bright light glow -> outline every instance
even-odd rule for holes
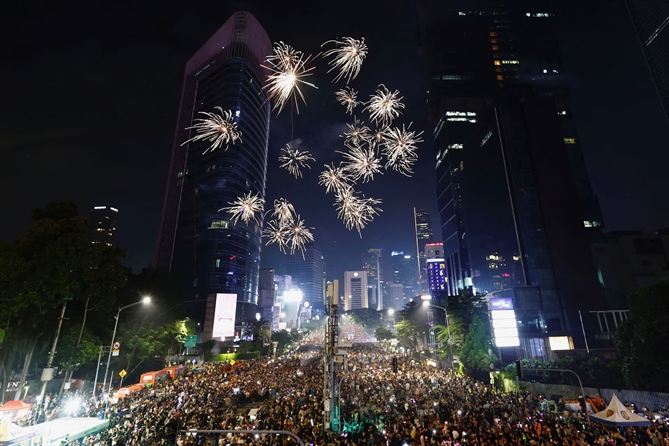
[[[391,308],[388,310],[388,314],[390,315],[394,315],[395,311],[393,308]]]
[[[495,338],[495,345],[498,347],[516,347],[520,345],[519,338],[517,337],[511,337],[507,338]]]
[[[346,168],[342,166],[336,167],[333,164],[329,165],[325,165],[326,170],[319,175],[319,185],[326,187],[326,193],[334,192],[337,193],[341,192],[351,187],[348,183],[351,179]]]
[[[315,161],[315,160],[308,151],[300,151],[297,149],[292,148],[288,143],[286,147],[281,149],[281,153],[278,160],[281,163],[279,167],[287,169],[289,173],[295,176],[295,178],[301,178],[302,176],[301,168],[305,168],[311,169],[308,163],[310,161]]]
[[[411,124],[408,127],[402,126],[402,128],[389,128],[384,131],[384,143],[383,154],[387,157],[386,168],[390,167],[404,175],[410,177],[413,173],[412,167],[418,158],[416,152],[418,143],[422,142],[421,136],[423,132],[417,133],[410,130]]]
[[[151,297],[149,296],[144,296],[142,299],[142,303],[147,304],[151,302]]]
[[[574,349],[572,338],[567,336],[558,336],[556,337],[549,337],[549,341],[550,347],[552,351],[569,350]]]
[[[374,174],[382,174],[381,169],[381,160],[376,157],[375,150],[372,148],[363,148],[357,145],[351,147],[349,152],[337,152],[343,154],[346,161],[344,165],[344,168],[349,174],[352,181],[356,181],[360,179],[365,183],[374,179]]]
[[[352,115],[354,108],[362,102],[357,101],[357,91],[349,87],[343,89],[336,92],[335,95],[338,102],[346,107],[347,113]]]
[[[259,321],[260,321],[261,317],[261,314],[260,313],[256,313],[256,320]]]
[[[238,139],[241,143],[242,132],[238,128],[236,123],[230,110],[224,110],[218,106],[213,108],[219,112],[198,112],[206,117],[194,119],[194,125],[186,128],[195,130],[196,135],[182,143],[182,146],[191,142],[202,140],[211,142],[211,145],[203,152],[206,153],[212,151],[224,146],[226,151],[230,144],[234,144]]]
[[[282,298],[284,302],[301,302],[303,298],[303,294],[301,290],[286,290],[283,294]]]
[[[118,209],[111,207],[110,206],[110,210],[115,211],[113,212],[118,212]]]
[[[518,337],[518,331],[516,327],[511,327],[513,328],[498,328],[500,329],[495,328],[494,331],[494,337],[497,338],[514,337]]]
[[[432,296],[428,294],[424,294],[420,295],[420,297],[421,299],[427,301],[432,299]],[[428,304],[429,304],[429,302],[425,302]]]
[[[427,365],[434,367],[437,367],[437,362],[436,362],[432,360],[428,360],[427,363]]]
[[[106,206],[97,206],[93,208],[96,210],[106,209]]]
[[[513,310],[495,310],[490,312],[493,320],[498,319],[515,319],[515,311]]]
[[[517,323],[515,319],[493,319],[492,324],[494,329],[513,328],[517,326]]]
[[[216,296],[213,326],[212,337],[223,339],[227,337],[233,337],[235,333],[235,323],[237,296],[236,294],[226,293],[218,293]]]
[[[398,117],[401,113],[400,109],[405,107],[401,101],[403,98],[398,91],[391,92],[381,83],[374,94],[370,96],[370,100],[366,104],[364,111],[369,111],[371,120],[385,127],[386,126],[391,124],[394,119]]]
[[[309,308],[310,305],[309,302],[304,302],[303,306],[306,308]]]
[[[65,406],[65,412],[69,414],[73,414],[79,411],[82,407],[82,399],[80,398],[73,398],[67,402]]]
[[[375,215],[379,215],[382,210],[377,206],[381,203],[381,199],[367,198],[363,196],[357,196],[358,192],[356,192],[350,187],[342,191],[336,193],[336,197],[335,206],[338,212],[338,218],[342,219],[347,229],[351,229],[356,228],[362,238],[361,232],[364,227],[373,220]]]

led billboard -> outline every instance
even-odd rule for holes
[[[514,310],[512,298],[491,298],[489,301],[490,309],[493,310]]]
[[[215,306],[212,337],[215,339],[220,338],[233,337],[235,334],[235,324],[237,297],[237,294],[229,294],[217,293]]]

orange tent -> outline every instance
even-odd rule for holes
[[[33,405],[21,401],[19,400],[15,400],[13,401],[7,402],[7,403],[0,407],[0,412],[11,411],[18,411],[28,409]]]

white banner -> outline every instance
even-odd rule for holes
[[[217,339],[228,337],[233,337],[235,333],[235,323],[237,296],[236,294],[216,294],[216,300],[214,316],[212,338]]]

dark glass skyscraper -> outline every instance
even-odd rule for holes
[[[325,267],[325,263],[324,258],[320,250],[315,245],[308,245],[305,250],[304,255],[298,251],[291,255],[286,255],[286,274],[291,276],[293,285],[298,287],[303,292],[303,301],[308,302],[317,309],[321,309],[323,305],[324,295],[324,285],[325,279],[324,275]]]
[[[417,266],[419,273],[419,285],[421,289],[418,291],[427,291],[428,289],[426,264],[425,261],[425,245],[433,241],[433,232],[431,218],[429,211],[426,209],[418,209],[414,208],[414,219],[416,240],[417,258]]]
[[[514,300],[521,350],[512,354],[539,359],[548,359],[550,337],[571,337],[577,345],[584,345],[577,310],[585,312],[604,306],[603,294],[597,283],[588,243],[601,235],[603,220],[597,199],[591,189],[578,138],[567,103],[567,77],[563,71],[558,36],[559,2],[525,0],[503,1],[484,0],[444,1],[423,0],[422,42],[430,79],[429,96],[430,118],[434,124],[434,144],[436,155],[437,193],[444,244],[443,248],[448,292],[453,296],[466,287]]]
[[[261,64],[271,52],[271,42],[263,28],[254,16],[247,12],[237,12],[222,26],[188,62],[186,67],[164,204],[156,261],[158,267],[169,269],[180,282],[185,300],[202,300],[215,293],[228,293],[237,295],[236,325],[255,317],[258,294],[258,280],[261,245],[261,227],[256,223],[231,222],[230,215],[219,210],[249,191],[265,198],[265,189],[270,111],[270,104],[262,87],[265,75]],[[232,111],[242,135],[241,140],[228,148],[205,152],[209,145],[206,141],[183,143],[194,136],[192,125],[199,112],[213,112],[216,106]],[[213,317],[213,307],[207,306],[207,315],[212,316],[205,319],[205,339]]]
[[[113,237],[116,229],[118,213],[118,209],[108,206],[95,206],[91,211],[89,222],[90,240],[94,243],[104,244],[111,247],[113,244]]]
[[[665,0],[626,0],[626,4],[651,73],[663,107],[666,119],[669,123],[669,3]]]

